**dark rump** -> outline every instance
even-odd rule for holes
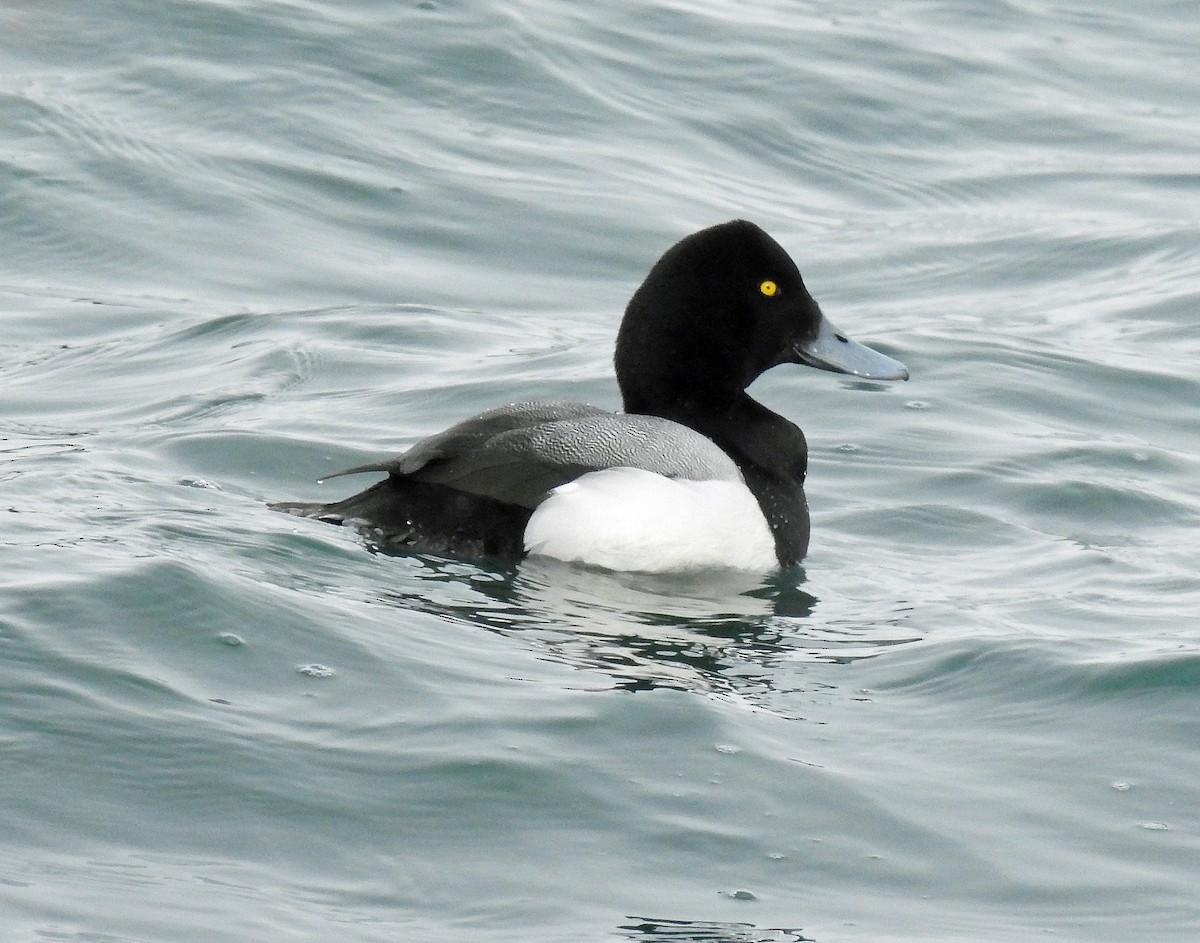
[[[393,474],[352,497],[330,503],[282,502],[268,505],[274,510],[333,523],[360,527],[365,533],[387,544],[442,555],[520,559],[524,554],[523,535],[531,513],[530,509],[467,493],[442,485]]]

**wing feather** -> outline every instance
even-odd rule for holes
[[[501,407],[482,413],[421,441],[406,452],[390,460],[346,470],[337,475],[374,471],[448,487],[468,493],[531,509],[537,506],[549,491],[588,472],[619,466],[638,468],[671,478],[742,481],[741,475],[733,461],[709,439],[689,428],[659,417],[611,413],[581,404],[556,401],[533,401]]]

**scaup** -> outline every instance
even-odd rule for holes
[[[559,400],[523,402],[486,411],[421,441],[398,457],[336,473],[381,472],[387,477],[354,496],[331,503],[277,503],[274,509],[339,524],[354,524],[391,543],[440,554],[519,558],[531,553],[615,570],[666,571],[711,567],[767,570],[800,562],[809,547],[810,518],[804,491],[808,449],[801,429],[748,396],[746,388],[767,369],[789,362],[874,380],[908,379],[903,364],[850,340],[831,325],[805,287],[795,263],[775,240],[754,224],[738,219],[689,235],[663,254],[629,302],[616,341],[615,368],[624,414]]]

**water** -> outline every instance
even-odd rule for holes
[[[759,941],[1180,941],[1200,935],[1200,601],[1195,548],[1200,515],[1199,255],[1200,23],[1186,3],[679,3],[62,2],[0,5],[0,924],[11,941],[476,940],[755,943]],[[267,512],[264,502],[346,494],[321,474],[392,453],[474,411],[522,397],[569,397],[615,407],[611,345],[622,305],[658,254],[686,232],[739,215],[758,221],[791,251],[833,322],[909,365],[910,383],[884,386],[783,367],[755,384],[755,396],[802,424],[810,440],[814,546],[802,572],[766,580],[615,576],[533,561],[511,569],[376,553],[357,534]]]

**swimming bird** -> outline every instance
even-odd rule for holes
[[[804,491],[808,449],[801,428],[750,397],[746,388],[766,370],[790,362],[873,380],[908,379],[902,363],[848,339],[826,319],[787,252],[755,223],[735,220],[690,234],[665,252],[630,299],[617,335],[614,366],[625,412],[614,413],[570,401],[528,401],[493,408],[420,441],[399,456],[336,474],[383,473],[386,477],[358,494],[332,503],[282,502],[270,507],[296,515],[360,527],[390,544],[442,555],[518,558],[537,554],[612,570],[662,572],[718,567],[765,571],[797,564],[807,553],[811,520]]]

